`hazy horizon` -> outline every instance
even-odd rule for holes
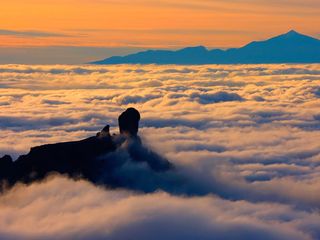
[[[185,47],[202,45],[211,48],[223,48],[240,47],[252,41],[261,40],[284,33],[292,29],[305,34],[319,38],[320,32],[313,26],[320,26],[320,2],[316,0],[292,0],[289,5],[287,0],[270,1],[264,0],[255,1],[249,0],[189,0],[181,2],[172,2],[168,0],[149,1],[141,0],[94,0],[88,1],[66,0],[52,0],[44,1],[34,0],[28,1],[12,0],[3,2],[1,6],[3,13],[0,17],[0,63],[30,63],[34,64],[59,63],[63,64],[72,63],[78,64],[103,58],[102,53],[106,57],[131,53],[135,49],[177,49]]]
[[[114,56],[124,56],[130,54],[152,49],[153,50],[178,50],[186,47],[203,46],[210,50],[213,49],[220,49],[225,50],[231,48],[240,48],[258,39],[253,40],[243,45],[224,48],[222,47],[210,47],[200,44],[192,46],[187,46],[167,48],[150,48],[128,47],[111,47],[77,46],[60,46],[20,47],[17,48],[13,47],[0,47],[0,64],[31,64],[35,65],[40,64],[67,64],[71,65],[84,64],[101,59],[103,59]],[[276,36],[270,36],[265,39],[259,39],[260,40],[266,40]],[[310,36],[316,38],[318,36]],[[278,34],[284,34],[286,32]]]

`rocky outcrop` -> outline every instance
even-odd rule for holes
[[[118,121],[119,126],[120,134],[124,134],[134,136],[136,136],[138,132],[140,118],[140,114],[136,109],[132,108],[129,108],[119,116]]]
[[[168,171],[174,166],[167,160],[154,152],[143,146],[138,134],[140,115],[138,111],[133,108],[129,108],[119,116],[119,122],[120,134],[111,135],[109,124],[105,127],[95,136],[79,141],[50,144],[31,148],[30,153],[20,156],[15,162],[8,154],[0,159],[0,181],[5,182],[10,186],[18,182],[30,183],[45,178],[48,174],[53,173],[65,174],[73,178],[84,178],[94,183],[107,185],[113,187],[123,186],[119,182],[119,176],[114,177],[114,173],[125,165],[132,164],[142,164],[154,172]]]

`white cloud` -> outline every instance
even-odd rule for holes
[[[89,239],[93,237],[107,239],[127,239],[132,236],[136,239],[160,239],[169,238],[166,233],[177,238],[226,239],[246,239],[256,237],[270,239],[319,239],[320,177],[319,90],[320,80],[319,65],[224,65],[190,66],[123,65],[119,66],[45,66],[1,65],[0,70],[0,155],[9,153],[16,157],[29,151],[30,147],[42,144],[81,139],[93,135],[108,123],[112,132],[118,132],[117,117],[128,106],[135,106],[142,114],[140,134],[147,145],[172,161],[178,166],[176,175],[157,176],[156,181],[174,181],[170,187],[161,186],[170,193],[157,193],[146,195],[116,190],[111,191],[98,188],[83,181],[75,182],[62,178],[56,178],[44,183],[18,187],[0,198],[0,235],[4,238],[68,238]],[[181,198],[177,193],[187,195]]]
[[[212,195],[203,197],[194,197],[190,198],[173,196],[162,192],[145,195],[122,191],[112,191],[98,188],[84,181],[75,182],[64,178],[52,178],[45,182],[32,184],[31,186],[18,186],[6,194],[0,197],[0,235],[10,239],[23,239],[27,238],[38,239],[137,239],[194,239],[198,238],[205,239],[309,239],[319,237],[319,228],[320,216],[316,214],[294,209],[285,205],[269,203],[251,203],[244,201],[231,201],[222,199]]]

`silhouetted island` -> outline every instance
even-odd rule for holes
[[[189,47],[175,51],[165,50],[149,50],[136,53],[125,56],[114,56],[98,61],[91,62],[91,64],[180,64],[184,65],[191,64],[197,65],[206,64],[257,64],[280,63],[320,63],[320,40],[292,30],[286,33],[269,39],[264,41],[254,41],[240,48],[231,48],[226,50],[218,49],[208,50],[205,46]]]
[[[119,173],[123,168],[139,162],[146,168],[153,172],[163,172],[173,169],[173,165],[167,160],[156,153],[144,147],[138,134],[140,115],[135,108],[129,108],[120,115],[118,119],[120,134],[115,134],[111,135],[109,131],[109,124],[105,127],[95,136],[79,141],[59,143],[33,147],[27,155],[22,155],[15,161],[8,155],[3,156],[0,160],[0,182],[6,182],[2,185],[11,186],[18,182],[29,183],[43,179],[50,173],[54,173],[65,174],[72,178],[82,178],[97,184],[101,184],[113,187],[122,187],[131,184],[120,180]]]

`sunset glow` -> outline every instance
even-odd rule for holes
[[[301,30],[307,34],[315,36],[319,34],[313,26],[320,26],[319,13],[320,2],[316,0],[271,1],[263,0],[254,1],[250,0],[201,0],[173,1],[163,0],[157,1],[151,0],[147,1],[143,0],[80,0],[47,0],[43,1],[37,0],[26,1],[18,0],[14,0],[1,3],[0,28],[0,36],[1,46],[8,46],[12,47],[25,46],[107,46],[168,48],[172,48],[190,45],[205,45],[209,47],[231,47],[243,45],[252,40],[263,39],[292,29]]]

